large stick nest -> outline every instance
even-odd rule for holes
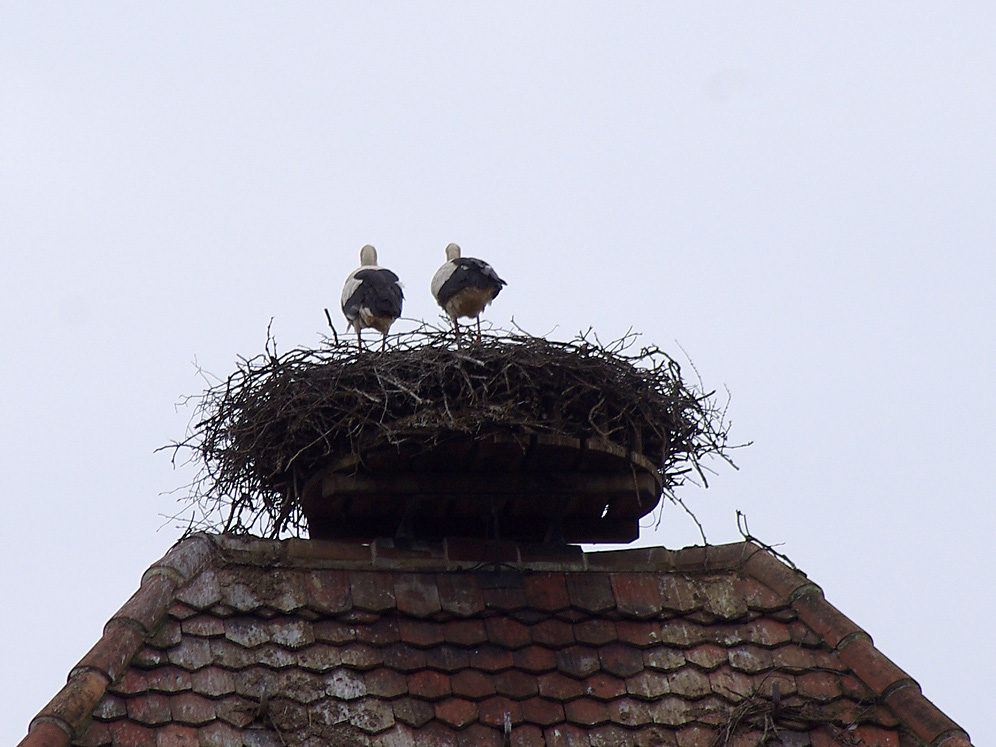
[[[678,363],[656,347],[637,347],[635,334],[604,345],[590,332],[562,343],[517,332],[493,331],[457,342],[451,333],[424,326],[420,330],[391,337],[391,346],[385,351],[359,350],[354,343],[327,339],[319,349],[296,349],[278,355],[269,335],[264,354],[240,360],[235,373],[194,399],[196,415],[188,437],[171,448],[190,449],[202,468],[187,499],[195,506],[191,526],[229,531],[255,530],[276,536],[285,531],[301,532],[299,491],[307,477],[334,459],[388,445],[422,444],[429,447],[455,435],[552,433],[583,439],[597,437],[644,454],[658,467],[667,496],[693,471],[704,480],[699,462],[708,455],[728,459],[728,425],[712,394],[684,383]]]

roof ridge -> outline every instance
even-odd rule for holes
[[[583,552],[579,546],[449,537],[438,541],[411,541],[401,546],[393,539],[378,539],[368,544],[334,540],[270,539],[239,535],[218,534],[203,536],[213,543],[226,562],[249,565],[294,565],[311,568],[354,568],[386,570],[465,570],[489,563],[523,566],[533,570],[573,572],[709,572],[739,569],[759,547],[750,540],[717,545],[691,546],[676,550],[657,546]]]
[[[101,638],[70,672],[67,683],[30,723],[28,733],[17,747],[64,747],[90,715],[110,685],[120,677],[147,636],[152,633],[163,618],[177,588],[193,578],[206,564],[215,547],[209,537],[199,533],[180,540],[144,573],[139,588],[125,604],[115,613],[104,627]]]
[[[746,560],[743,567],[755,579],[786,599],[802,621],[833,649],[859,680],[869,687],[924,744],[933,747],[971,747],[969,735],[923,695],[919,683],[876,648],[870,635],[824,598],[823,589],[810,581],[802,571],[791,567],[765,548],[758,547]]]

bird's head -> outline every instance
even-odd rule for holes
[[[377,256],[376,249],[371,245],[368,244],[363,246],[360,252],[360,261],[362,266],[377,266]]]
[[[445,252],[447,261],[451,261],[461,257],[461,250],[459,246],[455,243],[451,243],[446,246]]]

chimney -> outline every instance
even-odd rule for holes
[[[522,435],[495,433],[476,436],[458,435],[430,445],[391,447],[338,459],[319,470],[305,482],[302,492],[302,506],[311,538],[368,541],[381,536],[430,540],[452,537],[489,538],[524,542],[573,543],[625,543],[638,538],[639,519],[655,508],[661,498],[662,482],[658,471],[646,456],[597,438],[583,439],[551,434]]]

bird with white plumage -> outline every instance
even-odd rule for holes
[[[358,344],[362,349],[363,345],[361,330],[372,327],[382,334],[382,350],[386,345],[386,337],[390,327],[402,313],[403,287],[397,275],[393,271],[377,266],[377,254],[374,246],[366,245],[360,251],[361,266],[352,272],[346,279],[341,298],[342,310],[349,324],[357,332]]]
[[[432,294],[454,324],[456,335],[460,335],[458,318],[476,318],[478,338],[481,334],[480,315],[507,283],[498,276],[490,264],[477,258],[461,257],[461,249],[456,243],[450,243],[445,249],[447,261],[436,271],[431,283]]]

